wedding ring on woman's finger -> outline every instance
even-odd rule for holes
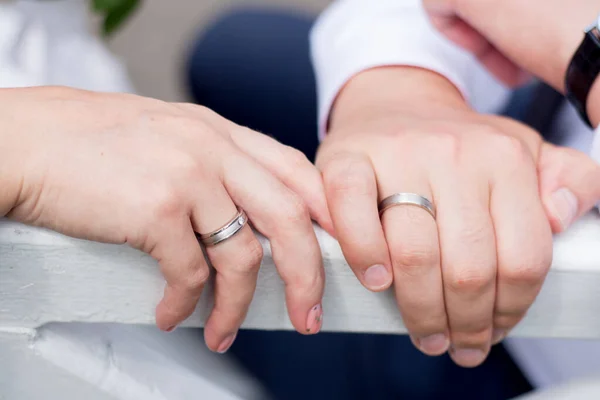
[[[380,218],[386,210],[392,207],[399,206],[404,206],[404,205],[420,207],[426,211],[436,220],[436,211],[435,207],[431,201],[425,197],[417,194],[411,193],[397,193],[387,197],[380,202],[378,206]]]
[[[199,238],[202,244],[208,247],[216,245],[232,237],[240,231],[248,222],[248,218],[245,212],[240,208],[238,208],[238,213],[222,227],[212,232],[204,234],[200,234]]]

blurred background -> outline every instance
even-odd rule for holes
[[[123,60],[127,66],[136,89],[139,94],[169,101],[180,101],[188,98],[184,86],[183,74],[186,51],[200,31],[206,28],[209,23],[233,8],[266,6],[297,11],[302,14],[315,15],[331,1],[324,0],[144,0],[139,10],[108,40],[109,48]]]
[[[309,32],[315,17],[331,1],[325,0],[142,0],[140,8],[110,37],[100,41],[87,28],[88,17],[95,19],[94,26],[99,29],[100,17],[91,13],[90,2],[109,4],[131,0],[0,0],[0,5],[11,3],[16,7],[0,8],[0,71],[0,87],[48,85],[64,85],[104,91],[130,91],[132,82],[135,93],[168,101],[192,101],[209,107],[228,119],[266,134],[313,157],[317,147],[317,104],[314,75],[309,58]],[[418,352],[407,336],[327,333],[306,337],[293,332],[269,332],[241,330],[228,354],[229,358],[259,381],[274,399],[296,400],[363,399],[446,399],[449,393],[464,400],[487,400],[511,398],[531,390],[531,385],[502,346],[495,346],[485,364],[473,370],[462,369],[453,364],[449,357],[429,358]],[[125,64],[127,74],[113,58],[113,54]],[[106,52],[105,42],[112,54]]]

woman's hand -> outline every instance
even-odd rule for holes
[[[470,367],[480,364],[486,357],[492,344],[501,340],[522,318],[538,293],[550,266],[552,255],[552,230],[561,231],[592,206],[600,191],[598,166],[582,154],[545,144],[535,132],[519,123],[500,117],[480,115],[470,109],[453,86],[445,79],[431,72],[412,68],[393,67],[370,70],[357,75],[340,94],[332,115],[330,130],[318,154],[317,166],[322,170],[327,198],[337,237],[347,260],[359,280],[371,291],[385,290],[393,283],[398,306],[415,345],[428,355],[439,355],[450,349],[451,357],[460,365]],[[378,202],[397,192],[417,193],[431,200],[437,208],[437,220],[421,208],[397,205],[378,216]]]
[[[321,301],[325,284],[320,251],[312,226],[311,216],[327,229],[332,230],[319,173],[302,154],[265,136],[230,122],[205,108],[187,104],[172,104],[130,95],[94,93],[62,88],[0,90],[0,118],[2,122],[0,168],[6,182],[0,201],[0,214],[25,223],[49,228],[74,237],[110,243],[126,243],[149,254],[158,260],[167,283],[162,300],[156,310],[157,326],[170,331],[192,314],[210,272],[195,233],[206,233],[219,229],[237,213],[237,206],[246,211],[253,226],[270,240],[275,263],[286,286],[286,299],[291,321],[299,332],[309,334],[318,332],[321,325]],[[221,352],[228,349],[244,319],[253,296],[263,248],[247,225],[231,239],[205,250],[216,271],[214,307],[205,327],[205,338],[210,349]]]

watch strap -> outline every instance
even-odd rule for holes
[[[590,127],[592,127],[587,111],[587,100],[592,87],[596,79],[600,73],[600,40],[597,34],[597,28],[587,30],[585,37],[572,59],[567,71],[565,84],[566,90],[566,97],[575,107],[581,116]]]

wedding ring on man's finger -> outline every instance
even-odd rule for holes
[[[238,208],[238,213],[228,222],[222,227],[212,232],[204,234],[200,234],[199,238],[202,244],[207,247],[214,246],[232,237],[240,231],[248,222],[248,218],[245,212],[240,208]]]
[[[426,211],[436,220],[436,211],[435,207],[431,201],[425,197],[417,194],[411,193],[397,193],[387,197],[380,202],[378,207],[380,218],[386,210],[392,207],[404,205],[420,207]]]

